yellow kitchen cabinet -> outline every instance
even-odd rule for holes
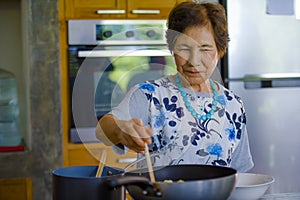
[[[65,164],[68,166],[79,166],[90,165],[94,166],[99,164],[100,157],[103,152],[103,150],[106,150],[106,155],[107,153],[105,165],[113,167],[122,168],[123,168],[135,160],[137,156],[135,152],[130,151],[123,155],[119,155],[115,153],[111,147],[107,147],[100,143],[94,143],[92,144],[69,144],[67,149],[68,153],[67,159],[66,159],[68,163]],[[132,169],[136,166],[134,166],[130,169]]]
[[[32,200],[32,180],[29,178],[10,178],[8,179],[0,179],[0,199],[3,200]]]
[[[189,0],[149,0],[104,0],[65,0],[66,18],[69,19],[166,19],[170,11],[176,3]]]
[[[182,1],[174,0],[146,0],[128,0],[127,3],[127,7],[128,11],[127,14],[127,18],[134,19],[162,19],[167,19],[169,13],[176,3],[181,2]]]
[[[93,19],[110,18],[114,18],[119,19],[126,18],[126,1],[122,0],[65,0],[66,5],[65,6],[65,10],[66,18],[69,19]]]

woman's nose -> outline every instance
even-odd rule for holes
[[[201,63],[201,55],[199,51],[191,51],[190,55],[188,59],[188,62],[195,67],[200,65]]]

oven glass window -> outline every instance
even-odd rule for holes
[[[147,80],[153,80],[161,77],[165,75],[170,75],[176,73],[174,61],[172,56],[134,56],[134,54],[130,56],[118,56],[96,57],[78,57],[78,52],[83,51],[92,50],[96,47],[88,46],[78,46],[76,47],[69,48],[69,67],[70,89],[71,94],[70,103],[72,112],[71,123],[71,128],[78,127],[95,127],[97,120],[107,113],[122,100],[124,96],[131,87]],[[75,127],[74,117],[76,113],[76,126]],[[104,47],[99,50],[106,50]]]

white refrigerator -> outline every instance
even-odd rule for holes
[[[300,7],[292,0],[228,0],[222,2],[227,9],[227,13],[230,39],[228,51],[224,63],[222,67],[226,69],[223,79],[225,84],[243,99],[246,111],[249,140],[255,166],[250,172],[267,174],[275,177],[275,181],[268,190],[268,193],[279,193],[300,192],[300,20],[296,18],[296,7]]]

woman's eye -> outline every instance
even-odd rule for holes
[[[189,49],[180,49],[180,51],[189,51]]]
[[[200,51],[212,51],[210,49],[204,48],[205,49],[200,49]]]

